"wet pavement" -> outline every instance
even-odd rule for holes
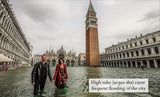
[[[155,68],[146,69],[142,70],[139,68],[118,68],[100,67],[67,67],[67,68],[69,79],[67,82],[68,87],[69,86],[67,94],[55,87],[54,83],[51,83],[48,77],[46,83],[45,90],[47,93],[47,97],[160,97],[160,68],[155,69]],[[148,78],[149,80],[149,92],[147,93],[89,93],[88,86],[89,77],[90,78],[138,78]],[[31,74],[32,68],[20,68],[20,69],[4,72],[0,72],[0,97],[33,97],[33,87],[31,84]],[[51,67],[51,72],[52,76],[54,75],[55,71],[55,67]]]

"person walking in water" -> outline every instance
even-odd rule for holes
[[[57,63],[55,74],[53,78],[54,81],[55,79],[55,84],[57,88],[61,88],[62,89],[66,87],[69,88],[66,84],[66,82],[68,79],[67,67],[65,63],[64,65],[64,59],[62,58],[60,58],[58,62],[60,63],[58,65]]]
[[[144,70],[145,66],[144,68],[144,65],[141,65],[141,69]]]
[[[35,64],[33,69],[32,72],[32,78],[31,76],[32,85],[34,85],[34,95],[37,96],[39,91],[39,86],[40,88],[40,94],[45,93],[44,90],[46,80],[47,76],[47,74],[48,74],[50,81],[53,82],[50,71],[50,67],[48,63],[46,62],[47,58],[47,57],[44,53],[42,56],[42,61],[39,62]]]

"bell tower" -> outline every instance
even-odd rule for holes
[[[99,52],[99,48],[98,35],[98,30],[97,25],[98,27],[96,13],[94,9],[91,0],[90,3],[86,17],[86,22],[85,20],[86,28],[86,65],[89,66],[100,66]]]

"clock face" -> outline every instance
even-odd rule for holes
[[[95,14],[94,13],[90,13],[90,16],[94,16],[95,18]]]
[[[90,16],[92,16],[92,13],[90,13]]]

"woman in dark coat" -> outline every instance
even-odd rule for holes
[[[67,87],[68,88],[67,84],[66,86],[66,81],[68,80],[67,67],[65,63],[64,65],[64,61],[63,58],[60,58],[59,60],[59,64],[57,64],[55,74],[53,78],[54,81],[55,79],[55,84],[57,88],[62,88]]]

